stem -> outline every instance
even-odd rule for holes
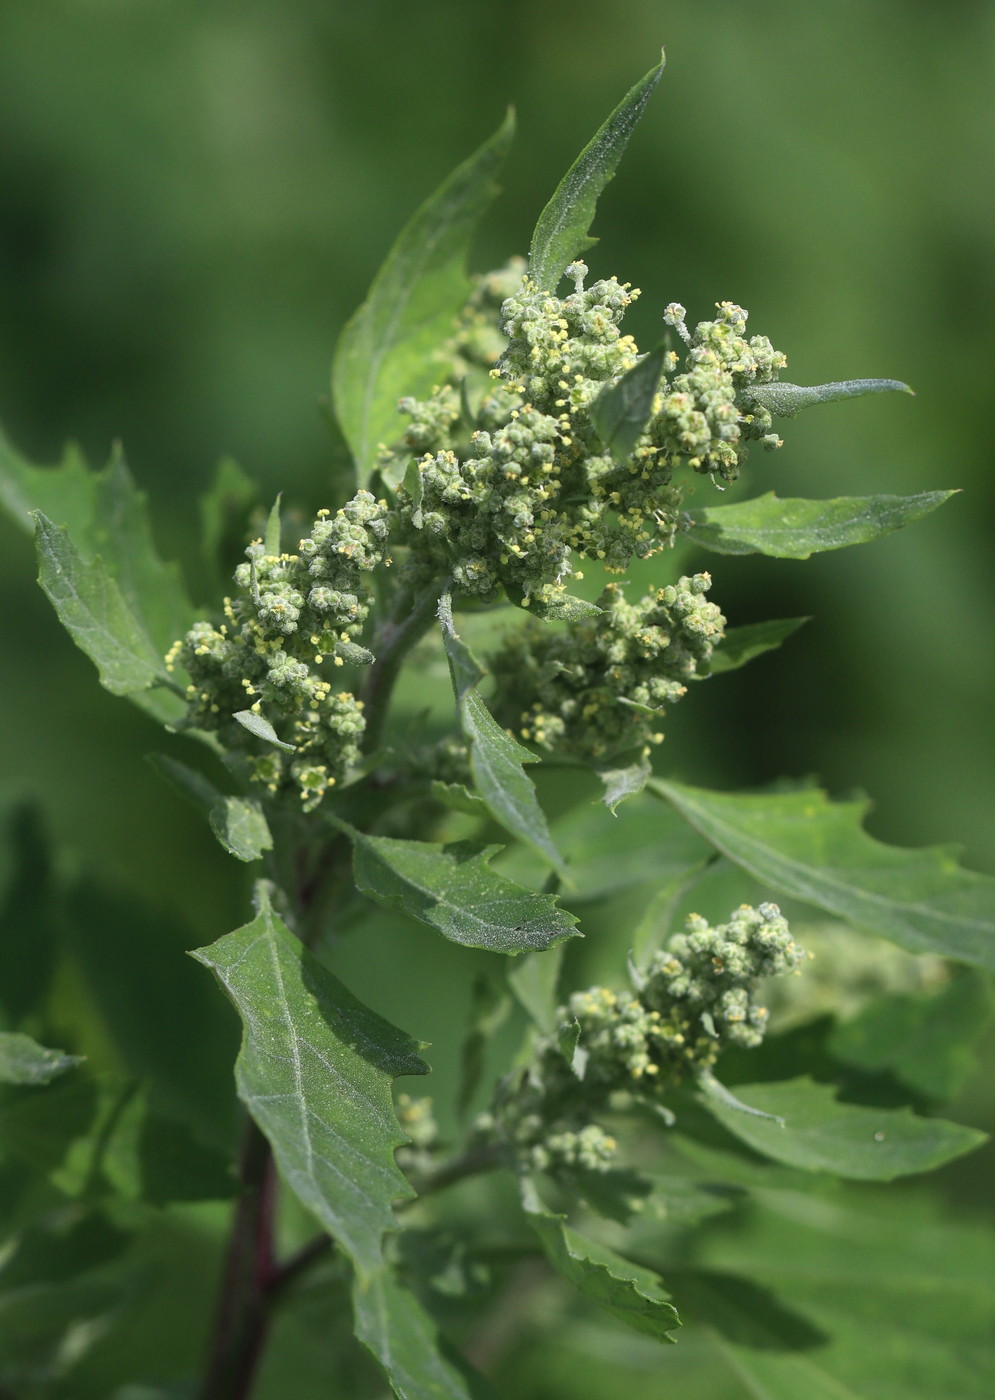
[[[426,1197],[448,1188],[469,1177],[492,1171],[505,1164],[506,1160],[503,1148],[499,1143],[487,1143],[467,1150],[443,1163],[419,1182],[417,1186],[418,1193],[415,1198],[401,1202],[395,1209],[402,1211],[418,1204]]]
[[[404,594],[393,616],[384,622],[373,641],[373,647],[377,658],[370,668],[362,693],[366,725],[363,751],[373,753],[380,745],[385,725],[390,698],[404,656],[425,633],[434,617],[443,580],[434,581],[412,598],[410,594]],[[402,607],[409,609],[397,617]]]
[[[237,1203],[223,1272],[215,1325],[200,1400],[249,1400],[268,1330],[267,1291],[276,1272],[273,1257],[273,1223],[275,1188],[275,1171],[270,1144],[251,1118],[247,1123],[239,1167],[242,1194]]]

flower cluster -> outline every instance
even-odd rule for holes
[[[575,290],[562,299],[540,289],[526,275],[501,306],[501,327],[509,343],[492,371],[495,383],[471,412],[452,381],[440,386],[427,401],[402,400],[400,407],[410,420],[401,449],[421,456],[410,463],[398,491],[399,540],[411,547],[413,567],[423,573],[451,573],[460,592],[492,599],[502,589],[541,616],[554,608],[574,570],[573,556],[599,560],[609,572],[624,572],[633,557],[646,557],[673,541],[680,522],[681,491],[671,481],[678,465],[726,478],[734,477],[752,439],[776,447],[769,414],[747,396],[750,384],[771,380],[787,361],[764,336],[745,337],[746,311],[722,302],[717,317],[688,332],[680,306],[668,308],[667,319],[687,341],[686,363],[679,373],[679,356],[670,351],[650,422],[625,462],[616,461],[601,442],[591,416],[592,401],[640,360],[637,345],[619,326],[637,291],[611,278],[584,285],[587,268],[579,261],[567,269]],[[471,433],[464,448],[459,432]],[[393,476],[401,476],[395,453]],[[383,465],[390,478],[390,453]]]
[[[558,1012],[555,1031],[539,1040],[532,1065],[493,1115],[516,1157],[548,1171],[580,1166],[590,1170],[604,1169],[611,1163],[615,1141],[588,1117],[620,1091],[654,1100],[683,1076],[710,1069],[725,1045],[757,1046],[763,1037],[769,1013],[759,1000],[759,986],[765,979],[795,970],[804,956],[775,904],[761,904],[758,908],[742,905],[723,926],[711,927],[702,917],[690,916],[684,932],[673,936],[642,974],[633,974],[634,989],[620,993],[599,985],[574,994]]]
[[[657,728],[663,706],[679,699],[686,691],[686,682],[706,674],[713,647],[723,637],[724,619],[718,607],[705,598],[712,581],[707,573],[700,573],[655,591],[633,604],[626,603],[620,585],[610,583],[597,601],[601,612],[570,622],[560,631],[533,621],[510,636],[489,665],[497,681],[495,708],[498,717],[528,742],[596,761],[623,750],[646,747],[664,737]]]
[[[216,733],[227,752],[242,755],[249,777],[275,795],[287,782],[296,787],[306,809],[318,805],[326,790],[356,761],[364,724],[362,705],[349,690],[336,689],[324,673],[330,668],[368,664],[373,655],[358,643],[369,610],[370,592],[363,576],[384,562],[388,526],[386,504],[362,490],[334,515],[322,510],[296,554],[269,552],[260,540],[250,545],[234,576],[237,592],[224,603],[225,621],[217,625],[198,621],[167,655],[167,668],[181,667],[189,674],[187,725]],[[272,746],[260,754],[260,741],[233,716],[247,710],[269,722],[282,742],[295,746],[292,754]]]

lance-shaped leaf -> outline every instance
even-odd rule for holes
[[[88,564],[99,554],[108,573],[114,578],[129,609],[148,634],[157,650],[165,651],[189,626],[194,614],[176,563],[164,563],[158,556],[151,531],[145,495],[136,489],[119,447],[115,449],[107,466],[102,471],[91,471],[77,448],[68,447],[58,467],[38,467],[26,461],[0,436],[0,499],[20,528],[31,530],[33,512],[40,512],[57,524],[65,527],[81,559]]]
[[[495,178],[510,145],[514,123],[510,114],[495,135],[449,177],[404,227],[372,285],[367,299],[344,328],[335,353],[332,375],[334,409],[357,464],[360,485],[366,485],[381,442],[399,438],[401,425],[396,403],[403,394],[423,399],[441,377],[437,348],[451,336],[454,318],[466,300],[469,288],[465,266],[470,241],[478,220],[496,193]]]
[[[128,605],[114,577],[99,556],[87,563],[80,555],[65,529],[56,526],[39,511],[36,516],[36,542],[40,583],[73,640],[97,666],[102,684],[115,695],[127,695],[170,682],[163,663],[145,630]]]
[[[265,851],[272,849],[272,839],[261,802],[255,797],[223,794],[203,775],[168,755],[153,754],[148,756],[149,763],[176,790],[207,816],[211,829],[224,849],[241,861],[248,862],[261,858]]]
[[[700,546],[718,554],[739,555],[757,553],[776,558],[807,559],[812,554],[875,540],[923,517],[952,496],[954,491],[935,491],[906,496],[841,497],[829,500],[780,499],[772,492],[738,504],[700,509],[688,513],[687,537]]]
[[[42,1046],[27,1035],[11,1032],[0,1032],[0,1083],[16,1085],[40,1085],[49,1083],[53,1079],[82,1062],[80,1057]]]
[[[762,1154],[801,1169],[829,1172],[842,1177],[863,1180],[888,1181],[899,1176],[928,1171],[975,1148],[988,1139],[982,1132],[940,1119],[916,1117],[908,1108],[883,1109],[838,1102],[834,1087],[803,1078],[783,1082],[736,1086],[736,1096],[750,1112],[739,1110],[703,1082],[701,1096],[712,1114],[734,1135]]]
[[[475,687],[484,673],[454,628],[450,595],[446,592],[440,600],[438,611],[455,694],[461,730],[469,748],[469,762],[476,789],[490,813],[498,823],[544,858],[563,878],[568,879],[563,862],[552,841],[544,813],[539,806],[534,785],[524,771],[523,764],[539,762],[538,758],[515,740],[496,722]]]
[[[353,840],[355,881],[362,892],[377,902],[434,927],[452,942],[509,954],[543,950],[563,939],[576,935],[576,917],[556,907],[556,896],[528,891],[490,868],[490,860],[503,849],[500,845],[482,846],[463,841],[447,845],[366,835],[333,817],[329,818]]]
[[[671,1332],[680,1325],[680,1319],[658,1277],[654,1272],[633,1263],[610,1248],[585,1237],[567,1225],[565,1217],[546,1211],[530,1183],[526,1182],[523,1191],[523,1206],[528,1219],[538,1235],[544,1251],[554,1268],[584,1296],[633,1329],[662,1342],[674,1342]]]
[[[615,382],[605,386],[591,405],[590,416],[597,433],[617,464],[624,466],[652,416],[654,401],[662,374],[666,348],[662,345],[641,359]]]
[[[630,763],[618,762],[598,767],[596,771],[604,786],[604,791],[601,801],[615,817],[618,806],[625,800],[637,795],[643,791],[652,772],[651,765],[646,757],[638,754]]]
[[[409,1290],[403,1287],[387,1269],[382,1269],[366,1280],[357,1278],[352,1292],[356,1335],[383,1367],[398,1400],[500,1400],[488,1382],[468,1365],[438,1333],[434,1323]]]
[[[236,1064],[236,1086],[240,1099],[271,1142],[283,1180],[352,1258],[362,1277],[375,1273],[380,1266],[382,1233],[396,1227],[391,1202],[413,1193],[394,1161],[394,1149],[406,1141],[393,1112],[390,1087],[393,1077],[427,1072],[414,1041],[361,1003],[301,945],[272,910],[264,888],[260,886],[258,915],[251,923],[192,955],[212,969],[243,1020],[243,1041]]]
[[[937,847],[907,851],[875,841],[860,827],[867,802],[830,802],[818,788],[754,795],[720,794],[653,778],[647,786],[672,804],[718,850],[771,888],[805,901],[916,953],[933,952],[995,970],[995,879],[962,868],[948,849]]]
[[[232,717],[247,730],[258,738],[286,752],[296,752],[296,746],[280,739],[272,725],[264,716],[251,710],[245,710],[234,713]]]
[[[780,382],[752,385],[744,394],[744,399],[751,399],[776,416],[792,418],[803,409],[817,404],[885,392],[900,392],[914,394],[909,386],[899,381],[888,379],[857,379],[853,380],[832,382],[817,386],[801,386]]]
[[[806,617],[784,618],[728,629],[722,641],[714,650],[709,662],[710,674],[719,674],[738,669],[758,656],[776,648],[810,619]]]
[[[594,242],[588,235],[600,193],[614,175],[625,147],[663,71],[664,61],[661,57],[661,62],[636,84],[611,114],[566,173],[540,216],[533,234],[529,258],[529,273],[542,291],[554,292],[566,266]]]

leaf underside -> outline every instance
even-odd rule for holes
[[[950,851],[937,847],[907,851],[877,842],[860,826],[868,805],[862,801],[832,802],[817,788],[757,795],[720,794],[653,778],[647,786],[665,799],[716,848],[768,886],[830,912],[860,928],[890,940],[915,953],[934,953],[995,970],[995,879],[961,868]]]
[[[381,1264],[382,1233],[396,1227],[391,1202],[413,1194],[392,1154],[405,1140],[393,1111],[390,1086],[393,1077],[427,1072],[413,1041],[360,1002],[291,935],[261,892],[259,913],[251,923],[192,954],[212,970],[242,1016],[244,1032],[236,1067],[236,1088],[245,1106],[271,1142],[284,1181],[349,1254],[363,1277],[376,1273]]]
[[[952,491],[933,491],[904,496],[844,497],[820,501],[797,498],[779,499],[773,491],[741,503],[689,511],[686,537],[696,544],[718,554],[737,555],[757,553],[776,558],[807,559],[812,554],[872,541],[922,518],[956,493]]]

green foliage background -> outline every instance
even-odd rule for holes
[[[599,210],[591,267],[644,288],[630,326],[646,347],[656,339],[662,306],[679,299],[697,320],[721,297],[749,306],[755,328],[786,349],[796,383],[888,374],[911,383],[919,397],[888,396],[821,408],[786,425],[784,451],[750,461],[750,488],[809,497],[964,488],[938,515],[869,547],[808,561],[712,560],[717,596],[733,624],[806,613],[815,619],[779,652],[697,691],[672,716],[660,766],[692,784],[737,787],[815,770],[833,791],[865,787],[878,803],[868,828],[881,839],[909,845],[956,839],[973,867],[995,873],[990,711],[995,673],[990,390],[995,217],[991,135],[995,101],[995,7],[983,0],[830,0],[830,4],[680,0],[345,3],[340,0],[49,0],[0,9],[0,421],[29,458],[53,461],[70,436],[99,464],[120,436],[136,478],[154,499],[162,553],[183,557],[202,600],[210,591],[196,554],[194,498],[223,454],[306,510],[328,503],[332,449],[318,407],[335,338],[412,208],[495,127],[508,100],[517,104],[520,134],[474,262],[483,268],[521,251],[555,180],[596,125],[666,43],[667,74]],[[0,520],[3,609],[0,768],[6,788],[36,794],[58,843],[80,865],[182,913],[189,948],[245,921],[245,879],[141,758],[161,741],[153,725],[99,689],[91,664],[72,648],[34,582],[29,540]],[[344,975],[363,997],[413,1033],[456,1043],[466,1000],[450,1024],[422,1024],[410,1012],[450,971],[449,949],[415,932],[404,991],[354,951]],[[946,1172],[947,1190],[990,1206],[982,1152]],[[953,1117],[985,1124],[995,1113],[978,1085]],[[570,1392],[568,1349],[560,1349],[541,1385]],[[185,1323],[167,1319],[162,1352]]]

